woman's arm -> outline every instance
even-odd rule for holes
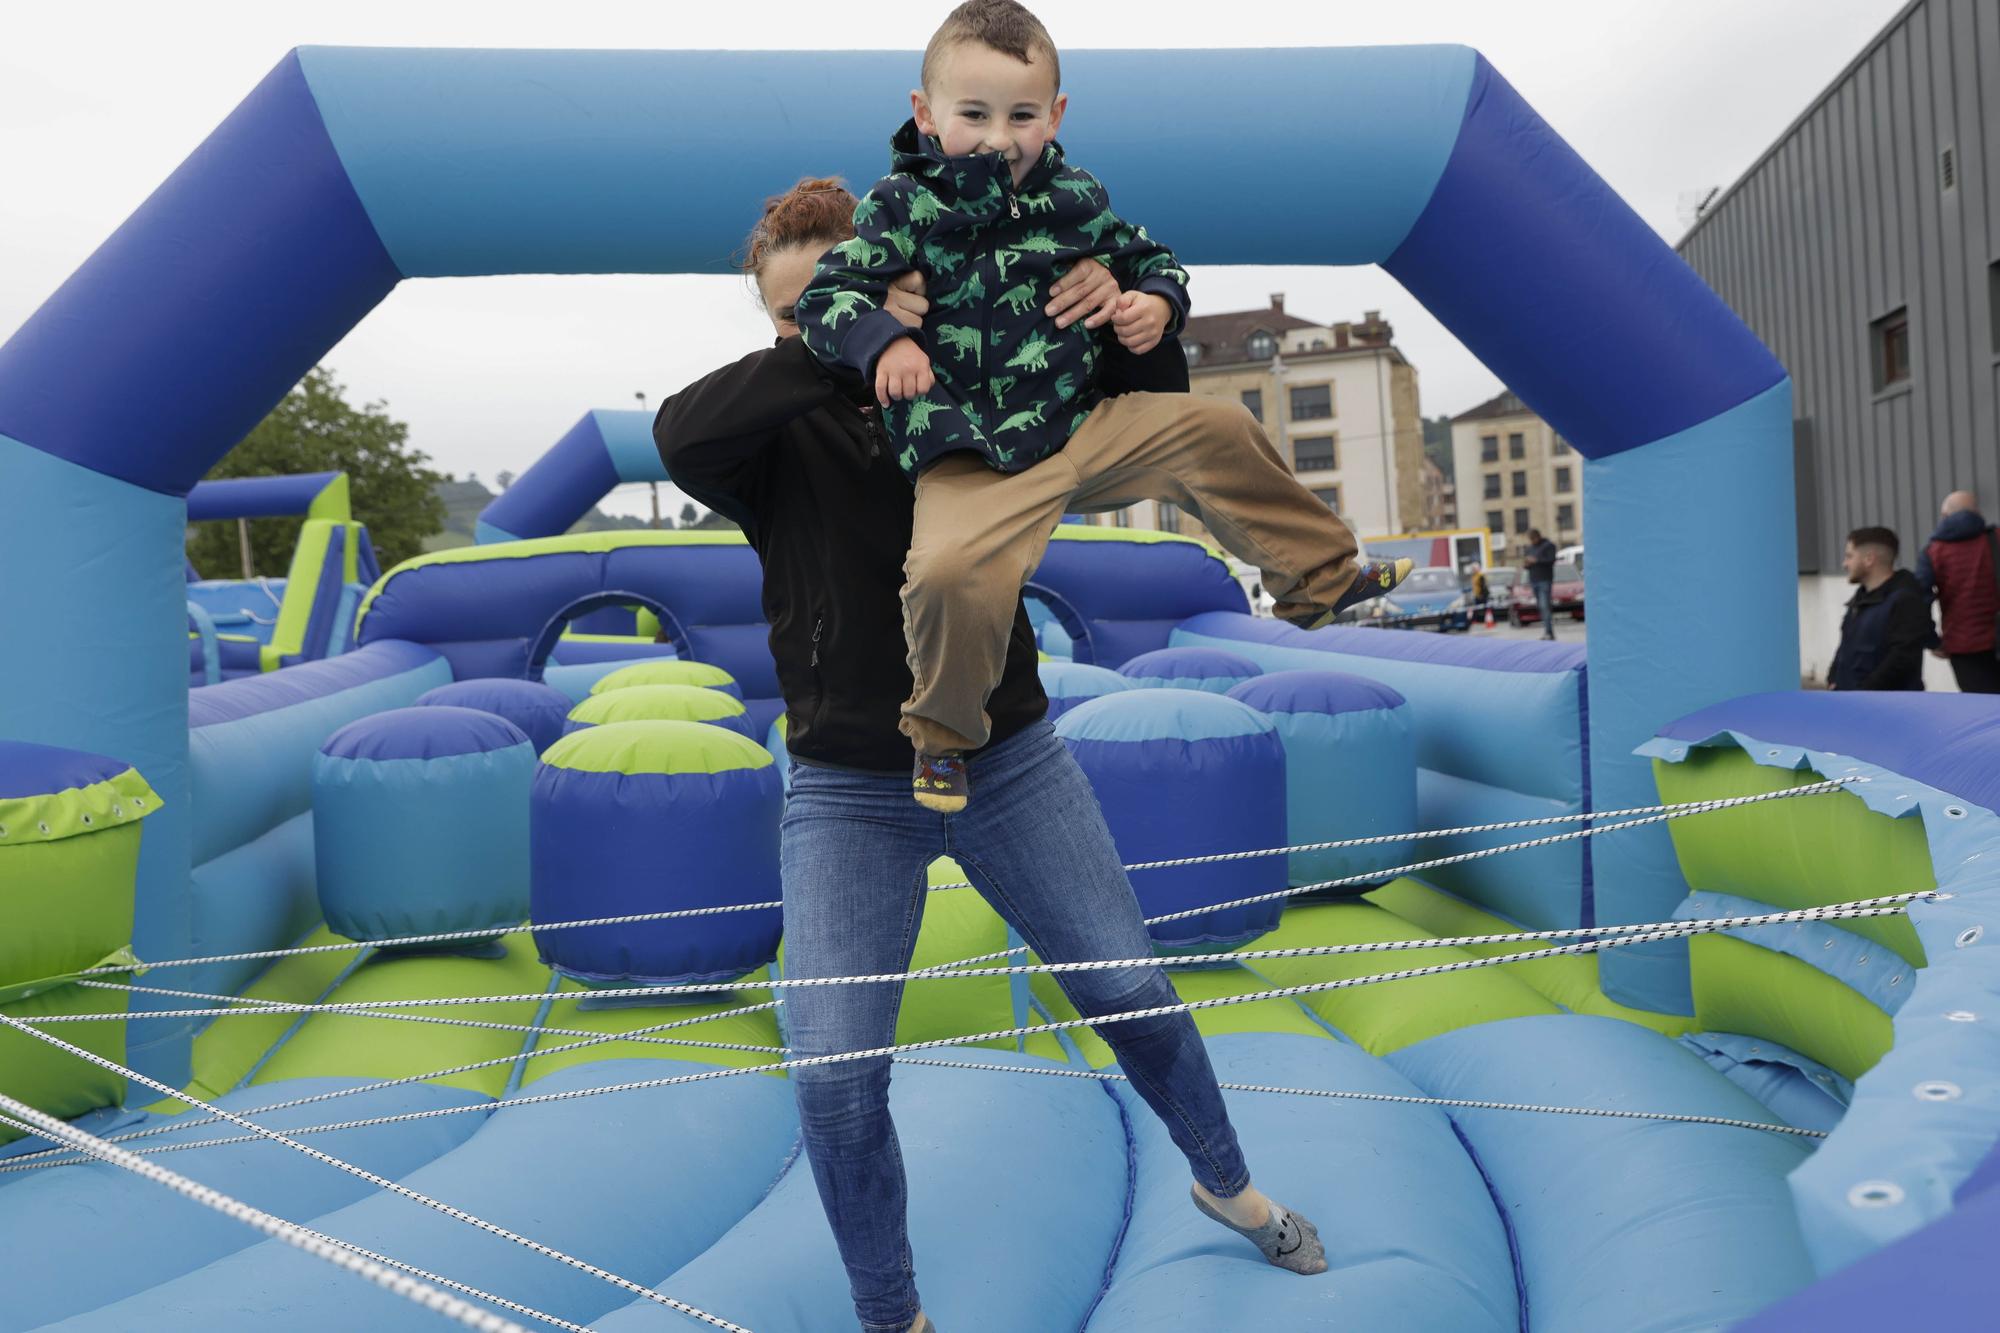
[[[756,351],[689,384],[662,404],[653,426],[654,441],[673,482],[701,502],[741,523],[742,511],[758,486],[767,451],[781,427],[838,394],[837,386],[796,336],[769,348]]]

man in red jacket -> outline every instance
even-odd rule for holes
[[[1949,659],[1962,692],[2000,693],[2000,586],[2000,538],[1978,511],[1976,495],[1968,491],[1954,491],[1941,502],[1941,523],[1929,541],[1916,569],[1917,580],[1938,604],[1943,634],[1933,653]]]

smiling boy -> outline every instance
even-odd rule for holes
[[[1184,325],[1187,275],[1169,249],[1114,213],[1102,183],[1067,162],[1054,137],[1066,113],[1056,48],[1040,21],[1013,0],[970,0],[951,13],[927,46],[911,119],[892,138],[895,171],[870,189],[853,214],[858,235],[827,253],[797,304],[798,326],[818,359],[856,370],[873,383],[902,468],[916,483],[916,518],[902,599],[914,686],[900,725],[916,750],[912,792],[923,805],[949,814],[967,803],[964,756],[988,741],[985,702],[1001,673],[1015,602],[1062,514],[1117,509],[1150,497],[1189,509],[1231,553],[1259,568],[1280,617],[1309,628],[1401,581],[1411,561],[1358,563],[1352,531],[1293,476],[1255,420],[1242,406],[1189,394],[1131,394],[1105,401],[1097,386],[1099,328],[1107,324],[1123,346],[1141,354]],[[1105,262],[1124,290],[1095,310],[1047,301],[1058,273],[1081,261]],[[882,307],[888,284],[913,269],[924,276],[932,302],[921,332],[908,329]]]

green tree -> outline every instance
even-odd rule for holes
[[[366,525],[383,569],[421,552],[424,539],[443,530],[447,511],[435,488],[448,478],[426,467],[430,457],[408,445],[408,425],[389,416],[381,402],[356,407],[345,400],[344,389],[325,367],[315,367],[262,422],[217,463],[208,475],[210,479],[333,471],[347,472],[354,517]],[[206,577],[234,577],[241,572],[237,525],[233,520],[191,524],[187,546],[189,557]],[[304,519],[283,517],[252,520],[250,534],[254,572],[266,576],[282,576],[287,570]]]

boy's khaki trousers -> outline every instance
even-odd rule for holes
[[[1251,414],[1242,405],[1191,394],[1130,393],[1101,403],[1059,452],[1018,473],[999,473],[973,452],[948,454],[921,474],[916,484],[914,529],[902,597],[914,692],[903,708],[901,728],[920,752],[937,754],[976,749],[987,743],[991,723],[983,707],[1001,677],[1020,589],[1038,565],[1062,513],[1117,509],[1146,498],[1171,502],[1194,514],[1229,552],[1259,569],[1281,617],[1332,606],[1356,578],[1356,540],[1347,525],[1296,479]]]

